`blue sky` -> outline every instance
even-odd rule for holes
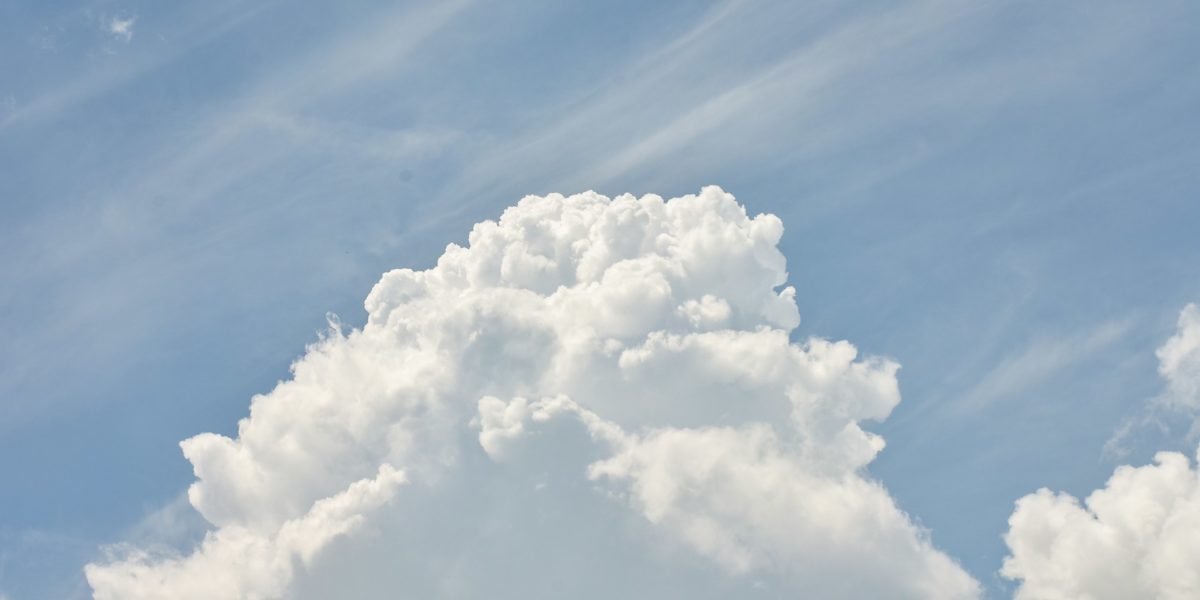
[[[885,422],[868,425],[888,442],[869,470],[934,541],[998,598],[1012,586],[995,575],[1007,550],[1002,539],[1014,500],[1043,486],[1081,496],[1103,484],[1118,463],[1145,464],[1156,449],[1188,450],[1183,428],[1139,428],[1119,457],[1103,448],[1162,388],[1154,352],[1171,334],[1180,308],[1200,299],[1200,145],[1200,6],[1190,2],[553,3],[248,3],[12,2],[0,6],[0,318],[6,333],[0,349],[0,592],[12,599],[88,597],[81,568],[107,545],[136,537],[145,517],[178,500],[194,476],[177,443],[202,431],[233,435],[253,394],[270,391],[334,312],[350,327],[366,323],[362,301],[382,272],[397,267],[429,268],[450,241],[464,244],[472,223],[492,218],[526,194],[596,192],[678,196],[717,183],[754,213],[778,214],[786,230],[780,243],[803,321],[793,336],[851,340],[862,352],[896,359],[903,400]]]

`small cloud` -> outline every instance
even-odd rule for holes
[[[1010,552],[1000,572],[1003,577],[1019,582],[1015,598],[1088,597],[1133,598],[1196,598],[1200,592],[1200,569],[1193,557],[1200,544],[1200,506],[1200,467],[1194,468],[1192,457],[1176,452],[1158,452],[1152,465],[1138,466],[1118,465],[1108,483],[1082,499],[1043,488],[1018,500],[1004,538]],[[1167,433],[1166,417],[1180,415],[1192,421],[1189,441],[1200,435],[1200,308],[1190,303],[1179,314],[1176,333],[1157,350],[1159,373],[1168,385],[1165,393],[1156,399],[1141,418],[1124,422],[1105,446],[1106,455],[1126,455],[1125,439],[1150,424]]]
[[[1137,467],[1126,465],[1117,468],[1106,485],[1081,500],[1073,496],[1043,488],[1018,500],[1004,539],[1010,550],[1001,570],[1002,577],[1020,581],[1015,598],[1196,598],[1200,591],[1200,567],[1195,560],[1195,549],[1200,547],[1200,496],[1195,493],[1200,476],[1190,457],[1176,452],[1159,452],[1154,464]]]
[[[1167,391],[1158,401],[1166,408],[1178,412],[1196,415],[1200,419],[1200,308],[1195,304],[1189,304],[1182,309],[1178,318],[1176,332],[1156,353],[1159,360],[1159,373],[1167,383]]]
[[[107,20],[105,26],[108,33],[124,42],[128,42],[132,39],[134,31],[133,30],[136,20],[136,16],[123,17],[113,17]]]
[[[1140,416],[1128,418],[1117,427],[1105,446],[1105,454],[1120,458],[1128,453],[1127,440],[1147,429],[1157,430],[1161,435],[1170,436],[1172,427],[1182,423],[1188,430],[1185,438],[1190,444],[1200,438],[1200,310],[1195,303],[1190,303],[1179,312],[1175,334],[1155,351],[1159,362],[1158,371],[1166,385],[1165,390],[1149,402]]]

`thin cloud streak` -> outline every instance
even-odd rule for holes
[[[1061,337],[1034,340],[1021,351],[1006,358],[985,374],[970,388],[954,396],[953,401],[933,404],[934,410],[944,418],[959,419],[980,414],[1046,381],[1055,376],[1092,358],[1098,353],[1122,341],[1133,329],[1136,322],[1132,318],[1103,322],[1094,328]]]
[[[168,45],[162,52],[139,52],[109,68],[96,70],[59,88],[38,96],[27,102],[14,102],[11,110],[0,113],[0,133],[11,127],[34,123],[71,110],[88,101],[106,94],[137,81],[140,77],[169,65],[194,50],[245,24],[257,16],[271,9],[278,2],[272,0],[247,8],[240,5],[201,19],[200,23],[187,29],[178,38],[180,43]],[[115,18],[106,25],[112,33],[128,41],[132,36],[133,19],[122,21]]]
[[[11,392],[54,362],[47,358],[60,352],[64,341],[108,320],[103,315],[122,314],[138,299],[175,285],[163,280],[163,274],[181,277],[181,270],[169,268],[191,258],[197,245],[217,247],[229,231],[249,228],[274,204],[266,202],[238,209],[244,219],[198,231],[191,243],[158,244],[164,236],[197,218],[196,212],[233,184],[265,170],[286,156],[278,152],[262,152],[263,132],[303,140],[318,136],[321,144],[380,155],[418,156],[437,151],[458,138],[456,132],[422,131],[381,132],[296,116],[306,104],[331,96],[383,70],[394,69],[471,3],[459,1],[397,10],[302,57],[248,93],[214,111],[199,124],[161,140],[163,158],[140,169],[144,175],[123,186],[104,191],[97,201],[72,212],[56,211],[41,219],[19,223],[12,237],[12,259],[3,269],[8,279],[22,282],[51,273],[83,271],[84,275],[73,277],[69,297],[91,297],[88,303],[65,302],[51,323],[27,333],[40,338],[11,346],[22,350],[7,357],[0,375],[0,391]],[[115,247],[157,247],[155,251],[142,253],[117,270],[98,273],[81,265],[95,260],[97,248],[110,248]],[[67,110],[74,103],[133,80],[144,68],[70,94],[58,94],[59,102],[44,104],[44,111]],[[153,313],[143,313],[141,318],[127,323],[118,336],[107,336],[107,343],[134,343],[154,331]],[[0,405],[6,426],[59,407],[38,404]],[[15,118],[33,118],[33,113],[22,113]],[[345,61],[354,68],[336,68]]]
[[[768,35],[747,23],[747,7],[737,3],[721,4],[699,19],[697,23],[650,54],[616,70],[604,92],[543,126],[510,139],[500,139],[465,168],[429,205],[445,208],[410,226],[410,231],[428,231],[474,208],[468,198],[500,185],[530,190],[590,188],[602,189],[631,174],[719,163],[725,147],[787,137],[790,161],[846,148],[867,138],[887,138],[887,132],[925,121],[937,124],[946,147],[971,134],[971,130],[1006,103],[1030,101],[1073,85],[1069,78],[1030,77],[1041,67],[1086,77],[1144,30],[1146,22],[1130,22],[1128,30],[1063,48],[1046,57],[1038,48],[1006,50],[1001,57],[978,65],[940,64],[971,37],[966,31],[986,28],[995,16],[993,8],[932,1],[898,7],[879,15],[854,17],[843,22],[827,7],[812,8],[812,20],[832,20],[821,34],[795,50],[746,75],[733,64],[714,63],[706,52],[716,45]],[[860,104],[845,106],[836,100],[899,72],[917,72],[886,96],[855,99]],[[911,167],[931,155],[927,152],[906,152],[874,173],[857,174],[863,185]],[[664,96],[662,87],[675,80],[681,85]],[[686,149],[688,160],[663,163]],[[720,135],[720,143],[700,144],[700,139]],[[768,22],[766,27],[791,25]]]

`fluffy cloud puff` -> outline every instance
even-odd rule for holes
[[[1083,598],[1099,599],[1126,599],[1157,598],[1167,600],[1200,598],[1200,493],[1200,475],[1183,453],[1159,452],[1153,465],[1118,467],[1106,486],[1090,494],[1083,503],[1072,496],[1043,489],[1018,500],[1005,539],[1011,551],[1000,573],[1021,582],[1015,597],[1044,600]],[[1176,333],[1157,351],[1160,373],[1167,382],[1167,392],[1159,401],[1170,410],[1195,413],[1200,407],[1200,310],[1191,303],[1181,312]]]
[[[1003,566],[1002,575],[1022,581],[1016,595],[1017,599],[1147,599],[1180,600],[1200,597],[1200,566],[1195,558],[1200,556],[1200,476],[1182,453],[1164,452],[1155,456],[1156,464],[1140,467],[1120,466],[1105,487],[1090,494],[1082,504],[1072,496],[1043,489],[1018,501],[1005,539],[1012,553]]]
[[[404,482],[404,474],[386,465],[381,467],[377,477],[356,482],[339,494],[315,502],[307,514],[285,522],[276,530],[268,534],[241,526],[223,527],[208,535],[197,549],[188,557],[154,557],[136,549],[127,549],[117,565],[102,566],[88,565],[85,570],[96,600],[125,600],[243,598],[273,598],[282,596],[291,581],[296,564],[310,566],[317,553],[333,539],[361,526],[368,513],[390,499],[396,487]]]
[[[579,418],[593,438],[610,448],[610,457],[590,464],[588,478],[611,484],[617,495],[659,528],[738,575],[758,570],[787,573],[815,597],[880,597],[949,598],[974,596],[975,584],[949,558],[931,549],[920,531],[900,512],[882,486],[853,473],[839,453],[808,455],[796,438],[785,439],[769,424],[757,423],[737,427],[655,428],[636,436],[561,396],[532,403],[521,397],[507,404],[489,396],[479,402],[482,420],[481,445],[495,458],[503,459],[509,444],[529,431],[528,427],[565,414]],[[853,570],[853,578],[828,576]]]
[[[188,499],[214,528],[191,554],[163,557],[125,550],[86,571],[98,598],[185,597],[205,581],[205,597],[392,597],[404,595],[451,597],[614,594],[713,597],[805,592],[838,597],[966,598],[978,596],[978,584],[933,545],[864,470],[885,444],[860,423],[885,419],[899,401],[895,362],[859,356],[852,344],[815,339],[793,344],[788,335],[800,321],[778,244],[783,224],[771,214],[749,217],[732,196],[714,187],[666,202],[661,197],[532,196],[472,229],[467,247],[450,244],[433,268],[385,273],[366,299],[367,324],[346,334],[335,328],[293,365],[293,378],[254,400],[234,439],[207,433],[181,443],[197,474]]]

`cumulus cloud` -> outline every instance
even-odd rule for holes
[[[208,597],[394,597],[399,589],[419,597],[637,596],[738,597],[803,592],[842,597],[966,598],[978,596],[978,584],[934,545],[865,470],[885,443],[861,424],[885,419],[900,400],[893,361],[861,356],[850,342],[790,339],[800,319],[778,245],[783,225],[774,215],[749,216],[730,194],[714,187],[668,201],[653,195],[609,199],[594,193],[524,198],[497,220],[476,224],[466,247],[450,244],[432,269],[387,272],[367,296],[367,325],[345,334],[337,325],[292,366],[292,378],[254,399],[235,439],[207,433],[181,443],[197,477],[187,497],[214,529],[192,552],[163,558],[119,547],[111,560],[87,567],[97,598],[181,597],[203,588]]]
[[[1159,452],[1152,466],[1119,466],[1104,488],[1094,491],[1082,502],[1070,495],[1042,489],[1017,501],[1005,539],[1011,551],[1000,573],[1020,582],[1016,598],[1042,599],[1073,598],[1116,599],[1158,598],[1168,600],[1200,597],[1200,493],[1200,475],[1183,453]],[[1191,303],[1181,311],[1176,332],[1157,352],[1160,373],[1168,387],[1155,403],[1166,410],[1193,415],[1200,411],[1200,310]]]
[[[1002,575],[1022,581],[1016,595],[1018,599],[1066,599],[1070,598],[1183,600],[1200,597],[1200,509],[1200,476],[1184,454],[1164,451],[1155,456],[1155,464],[1141,467],[1120,466],[1105,487],[1090,494],[1082,504],[1074,497],[1044,489],[1020,499],[1009,521],[1010,529],[1005,538],[1012,555],[1004,561]]]
[[[356,482],[339,494],[317,501],[304,516],[284,522],[276,531],[268,533],[251,528],[235,526],[221,528],[208,535],[194,552],[186,557],[154,556],[137,549],[125,550],[120,558],[106,566],[88,565],[85,572],[98,600],[128,600],[172,598],[198,600],[220,598],[273,598],[282,596],[291,580],[295,563],[311,565],[317,553],[332,540],[360,526],[369,512],[390,499],[396,487],[404,481],[403,473],[385,465],[381,467],[377,477]]]
[[[611,455],[588,466],[589,479],[608,483],[618,496],[659,529],[736,574],[763,571],[785,573],[814,597],[876,597],[953,598],[971,597],[977,593],[975,582],[946,556],[933,550],[925,537],[896,506],[882,485],[854,474],[854,467],[840,462],[848,456],[838,453],[805,454],[806,445],[783,439],[776,429],[763,422],[734,427],[655,428],[636,436],[561,396],[532,403],[521,397],[507,404],[491,397],[479,402],[482,419],[481,443],[491,456],[501,458],[508,444],[528,431],[526,425],[549,421],[560,414],[578,417],[593,438],[611,448]],[[858,430],[847,437],[865,439],[868,447],[879,448],[873,437]]]

